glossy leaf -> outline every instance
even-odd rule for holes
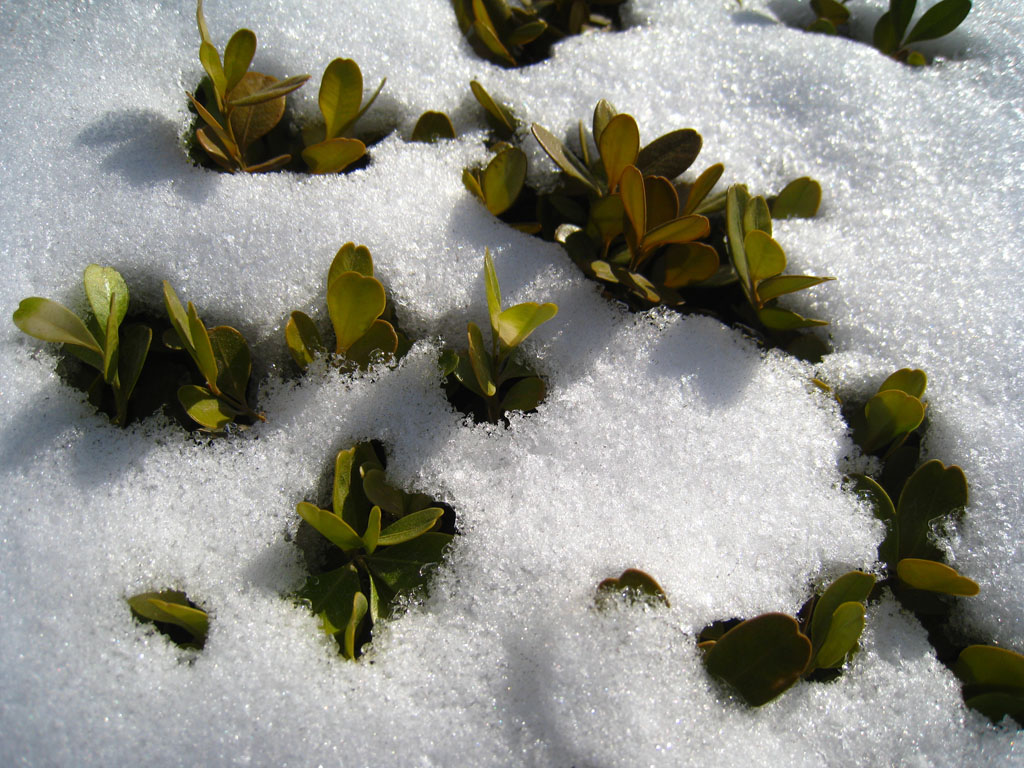
[[[357,139],[339,137],[308,146],[301,153],[302,158],[308,167],[311,173],[318,174],[338,173],[363,156],[366,150],[364,143]]]
[[[317,355],[325,351],[321,335],[312,320],[305,314],[299,311],[293,311],[290,316],[285,328],[286,343],[293,358],[300,369],[305,370]]]
[[[502,151],[491,160],[483,173],[482,184],[485,205],[493,215],[498,216],[512,206],[518,197],[525,182],[527,170],[527,159],[525,153],[513,146]]]
[[[833,668],[841,666],[847,657],[856,647],[865,625],[865,607],[863,603],[851,601],[840,604],[832,615],[827,635],[814,659],[815,666],[822,668]]]
[[[233,35],[225,48],[223,66],[226,83],[221,93],[231,92],[249,69],[256,49],[256,35],[248,29],[239,29]]]
[[[502,411],[517,411],[528,412],[534,410],[545,398],[547,391],[546,383],[540,377],[530,376],[518,380],[510,387],[501,402]]]
[[[393,592],[402,593],[416,588],[424,584],[429,574],[426,566],[442,562],[445,548],[451,543],[452,536],[448,534],[428,532],[408,541],[381,549],[366,558],[368,564],[374,575]]]
[[[821,667],[829,667],[834,665],[822,663],[820,650],[829,636],[834,614],[841,605],[848,602],[865,603],[875,584],[875,576],[859,571],[851,571],[836,579],[815,602],[810,625],[810,635],[813,651],[816,655],[815,663]],[[863,610],[860,617],[863,619]],[[841,656],[845,657],[846,651]]]
[[[700,153],[702,146],[702,139],[699,133],[691,129],[680,129],[661,136],[642,149],[636,159],[635,164],[644,175],[664,176],[672,181],[688,169]]]
[[[760,282],[780,274],[785,269],[786,263],[785,254],[780,245],[769,235],[758,229],[747,232],[744,241],[744,251],[746,255],[750,279],[755,289]]]
[[[601,134],[598,144],[599,151],[608,182],[608,192],[614,192],[625,169],[635,164],[639,151],[639,132],[635,119],[629,114],[619,114],[610,120]]]
[[[429,507],[406,515],[382,530],[378,539],[378,546],[390,546],[400,544],[411,540],[429,531],[444,514],[444,510],[436,507]]]
[[[930,559],[904,558],[897,563],[897,574],[900,580],[908,586],[913,588],[957,596],[976,596],[980,591],[977,582],[962,576],[954,569],[942,563]]]
[[[774,219],[803,218],[811,218],[815,216],[820,205],[822,193],[820,183],[808,177],[801,177],[790,182],[779,194],[772,203],[770,216]]]
[[[710,674],[730,684],[750,706],[760,706],[774,699],[797,681],[810,660],[811,654],[811,641],[800,632],[798,624],[792,617],[779,613],[769,613],[745,621],[726,632],[704,656],[704,662]]]
[[[897,438],[910,433],[922,423],[926,409],[919,399],[896,389],[890,389],[878,393],[869,400],[865,408],[866,425],[863,434],[858,440],[864,452],[871,453],[884,447]]]
[[[575,156],[564,146],[560,140],[540,125],[533,123],[531,130],[534,136],[543,149],[559,168],[591,189],[599,196],[603,196],[604,192],[589,170],[585,168]]]
[[[384,312],[386,305],[386,298],[383,285],[375,278],[366,276],[353,271],[340,274],[330,284],[327,296],[328,309],[336,337],[336,352],[344,353],[361,337],[368,331],[375,320]]]
[[[337,58],[329,63],[322,77],[318,98],[319,107],[324,117],[327,140],[337,137],[358,113],[362,102],[363,80],[360,68],[354,60]]]
[[[931,521],[962,513],[968,502],[968,490],[966,478],[961,468],[953,465],[947,467],[937,460],[931,460],[921,465],[907,481],[900,495],[896,515],[900,558],[917,557],[931,557],[938,552],[929,541]]]
[[[986,645],[970,645],[961,652],[953,669],[957,676],[968,686],[1010,689],[1024,692],[1024,656],[1009,649]]]
[[[903,46],[908,46],[914,43],[939,38],[951,32],[962,23],[972,8],[971,0],[941,0],[926,11],[912,29],[909,34],[903,42]]]
[[[480,390],[485,396],[490,397],[497,393],[496,385],[493,378],[491,358],[485,347],[480,329],[475,323],[469,322],[467,331],[468,341],[468,357],[477,384]]]
[[[347,242],[336,253],[329,268],[327,281],[328,291],[337,278],[346,272],[357,272],[368,277],[373,277],[374,271],[372,256],[367,247],[363,245],[356,246],[353,242]]]
[[[45,298],[31,297],[20,301],[18,309],[13,313],[13,321],[18,328],[28,335],[44,341],[70,344],[85,348],[102,357],[102,350],[99,342],[94,338],[80,318],[60,304]],[[97,368],[101,369],[101,364]]]
[[[411,140],[415,142],[433,143],[440,139],[452,139],[456,138],[455,130],[450,118],[445,113],[434,111],[427,111],[420,116],[412,132]]]
[[[498,317],[498,326],[500,342],[507,348],[514,348],[518,346],[535,330],[543,323],[553,318],[558,313],[558,307],[552,303],[539,304],[535,302],[526,302],[514,306],[502,311]]]
[[[216,431],[221,429],[240,415],[239,411],[211,393],[207,388],[194,385],[184,385],[178,389],[177,395],[180,403],[190,418],[205,428]]]
[[[191,634],[200,645],[205,639],[208,631],[208,617],[205,611],[185,605],[156,598],[149,598],[150,604],[163,613],[167,617],[161,620],[166,621],[181,627]]]
[[[642,238],[642,244],[645,249],[652,248],[667,244],[678,244],[687,243],[706,236],[710,230],[709,220],[703,216],[694,214],[673,219],[648,231]]]
[[[297,513],[308,523],[336,546],[343,550],[361,549],[363,545],[362,537],[349,525],[342,518],[330,511],[319,508],[307,502],[300,502],[297,506]]]
[[[212,43],[205,41],[200,44],[199,58],[213,85],[218,101],[222,102],[228,90],[227,83],[227,78],[222,65],[219,53]]]
[[[106,328],[112,306],[115,317],[114,327],[119,327],[127,312],[129,301],[128,289],[121,275],[113,268],[91,264],[85,269],[83,279],[86,296],[99,328]]]

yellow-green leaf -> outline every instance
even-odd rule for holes
[[[482,393],[489,398],[497,392],[492,372],[491,357],[484,345],[481,331],[475,323],[469,322],[467,328],[469,360],[477,383]]]
[[[356,363],[361,369],[365,370],[380,357],[387,357],[392,356],[397,352],[399,340],[396,332],[391,323],[381,319],[376,319],[365,333],[349,347],[345,354],[346,358]]]
[[[383,285],[376,279],[353,271],[339,274],[328,288],[327,300],[329,313],[336,336],[336,351],[343,354],[361,337],[367,332],[372,324],[383,312],[386,306],[386,298]]]
[[[979,585],[971,579],[962,576],[954,569],[942,563],[930,560],[913,558],[904,558],[897,563],[897,575],[902,582],[913,588],[957,596],[976,596],[979,592]]]
[[[222,65],[219,53],[212,43],[205,41],[200,44],[199,58],[213,85],[220,106],[222,106],[226,94],[229,89],[227,85],[227,78]]]
[[[194,385],[185,385],[180,387],[177,393],[179,401],[190,418],[205,428],[216,431],[233,421],[241,413],[210,392],[207,388]]]
[[[499,314],[497,321],[500,343],[507,348],[515,348],[520,344],[538,327],[555,316],[558,311],[558,307],[552,303],[539,304],[535,302],[525,302],[504,310]]]
[[[485,290],[490,324],[493,338],[499,338],[499,319],[502,309],[500,288],[493,261],[488,248],[485,248],[484,274],[485,278]]]
[[[620,114],[612,118],[605,127],[598,142],[599,151],[608,182],[608,192],[615,192],[625,168],[635,165],[639,151],[639,132],[635,119],[629,114]],[[641,234],[644,230],[638,230]]]
[[[719,163],[711,166],[701,173],[690,188],[681,212],[685,215],[695,212],[700,205],[711,191],[720,178],[724,171],[724,165]]]
[[[785,269],[786,263],[785,253],[777,242],[762,230],[756,229],[747,233],[744,240],[744,252],[746,253],[750,279],[754,287],[766,279],[778,275]]]
[[[402,543],[413,539],[431,530],[444,513],[443,509],[436,507],[429,507],[404,516],[381,531],[378,540],[378,546],[389,546]]]
[[[296,511],[304,520],[331,542],[343,550],[359,549],[363,548],[364,542],[354,529],[339,516],[330,511],[319,508],[307,502],[300,502],[297,506]]]
[[[413,130],[411,140],[415,142],[433,143],[439,139],[454,139],[456,136],[454,127],[450,119],[445,113],[434,111],[427,111],[420,116]]]
[[[305,370],[313,360],[324,348],[321,336],[313,321],[305,314],[299,311],[291,313],[285,329],[286,343],[293,358],[300,369]]]
[[[365,245],[356,246],[353,242],[347,242],[335,254],[329,269],[327,281],[328,291],[337,277],[347,272],[354,271],[368,277],[374,277],[374,267],[371,253]]]
[[[365,154],[365,145],[357,139],[345,138],[334,138],[307,147],[302,152],[302,157],[312,173],[317,174],[338,173]]]
[[[840,666],[855,647],[865,625],[865,607],[863,603],[850,601],[840,604],[832,615],[827,635],[814,659],[814,665],[821,668],[832,668]]]
[[[22,300],[13,315],[13,321],[18,328],[27,334],[44,341],[71,344],[90,350],[98,355],[102,355],[101,344],[89,331],[81,319],[62,305],[49,299],[37,297],[31,297]]]
[[[326,132],[325,139],[336,138],[359,114],[363,90],[363,80],[360,68],[354,60],[335,58],[327,67],[322,78],[318,100],[319,106],[325,120]]]
[[[222,93],[226,93],[232,91],[248,70],[253,58],[256,48],[256,35],[248,29],[238,29],[230,39],[225,49],[223,65],[223,69],[226,80],[226,84]]]
[[[634,166],[626,166],[621,175],[620,186],[618,194],[622,199],[623,207],[638,239],[642,238],[646,231],[646,193],[641,173]]]
[[[486,206],[493,215],[498,216],[512,206],[519,195],[525,182],[527,170],[527,159],[525,153],[513,146],[502,151],[492,159],[483,173],[482,186]]]
[[[891,389],[899,390],[909,395],[920,399],[924,394],[927,384],[927,376],[923,370],[904,368],[895,372],[888,377],[879,388],[879,392]]]
[[[693,214],[673,219],[647,231],[642,238],[642,246],[645,250],[668,244],[678,244],[687,243],[706,236],[710,230],[709,220],[702,215]]]

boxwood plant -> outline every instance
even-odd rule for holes
[[[516,359],[515,353],[520,344],[534,331],[557,314],[559,308],[553,303],[524,302],[503,309],[500,290],[491,254],[486,250],[484,264],[485,284],[490,326],[491,344],[486,346],[480,327],[470,321],[467,328],[468,350],[459,353],[449,349],[442,354],[441,367],[446,378],[449,397],[455,404],[478,419],[498,423],[509,410],[532,411],[544,399],[547,389],[545,381],[526,364]]]
[[[324,558],[312,558],[311,574],[297,594],[320,619],[324,631],[337,639],[344,657],[354,660],[369,637],[373,624],[393,613],[400,598],[421,589],[428,583],[432,567],[439,565],[454,533],[454,515],[425,494],[409,493],[391,486],[385,477],[383,452],[372,443],[362,443],[336,454],[331,511],[307,502],[298,503],[297,514],[333,546]]]

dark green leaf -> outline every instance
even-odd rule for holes
[[[217,368],[216,384],[218,389],[228,397],[244,406],[246,402],[246,393],[251,372],[251,354],[247,343],[242,335],[236,329],[226,326],[219,326],[209,329],[209,338]]]
[[[953,465],[947,467],[937,460],[931,460],[921,465],[908,480],[904,486],[897,505],[896,520],[899,533],[899,557],[933,558],[940,553],[928,540],[932,521],[961,513],[968,503],[968,491],[966,478],[961,468]]]
[[[810,629],[810,634],[816,665],[820,667],[831,667],[834,663],[822,663],[820,651],[829,635],[834,613],[842,604],[850,602],[865,603],[875,583],[875,576],[859,571],[852,571],[836,579],[817,600],[813,610]],[[838,657],[840,662],[846,655],[852,644]],[[862,610],[860,619],[864,619]]]
[[[702,139],[699,133],[691,129],[680,129],[661,136],[643,148],[636,159],[635,164],[644,175],[662,176],[672,180],[686,171],[696,159],[702,149]]]
[[[312,320],[299,310],[291,313],[285,329],[286,343],[293,358],[300,369],[305,370],[317,355],[325,351],[321,335]]]
[[[540,145],[557,166],[570,176],[581,182],[592,190],[599,196],[604,196],[604,191],[587,168],[564,146],[560,140],[540,125],[533,123],[531,130]]]
[[[771,218],[776,219],[799,218],[811,218],[815,216],[820,205],[821,197],[821,187],[818,182],[808,177],[801,177],[790,182],[779,194],[775,199],[771,207]]]
[[[313,612],[322,619],[324,632],[333,635],[344,629],[349,623],[353,615],[354,599],[361,589],[360,579],[355,567],[350,564],[329,572],[308,578],[305,584],[296,594],[298,598],[308,601]]]
[[[958,27],[968,14],[972,7],[970,0],[941,0],[926,11],[903,42],[904,47],[914,43],[939,38],[951,32]]]
[[[454,127],[450,119],[445,113],[434,111],[427,111],[420,116],[413,130],[411,139],[415,142],[433,143],[440,139],[452,139],[456,137]]]
[[[501,407],[503,411],[510,411],[514,410],[526,412],[534,410],[543,400],[547,392],[546,383],[539,377],[534,376],[520,379],[512,385],[502,400]]]
[[[366,560],[374,575],[394,593],[403,593],[416,588],[424,584],[429,575],[429,565],[437,564],[442,561],[445,548],[451,543],[452,536],[448,534],[428,532],[406,542],[377,550],[372,556],[368,556]]]

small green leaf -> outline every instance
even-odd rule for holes
[[[512,31],[508,38],[509,45],[518,46],[526,45],[541,36],[547,29],[548,25],[543,20],[537,20],[521,25]]]
[[[378,545],[379,539],[381,532],[381,509],[378,505],[371,508],[366,529],[362,538],[365,551],[369,554],[373,553]]]
[[[746,234],[744,241],[744,252],[746,253],[750,279],[756,292],[757,285],[768,278],[778,275],[785,269],[786,263],[785,253],[779,244],[769,235],[759,229],[754,229]]]
[[[103,377],[105,382],[110,385],[114,384],[117,372],[119,348],[118,324],[116,306],[116,296],[111,295],[110,304],[106,313],[107,319],[103,355]]]
[[[467,168],[463,170],[462,179],[464,186],[475,196],[486,205],[486,201],[483,189],[481,185],[481,175],[479,171]]]
[[[113,268],[90,264],[85,270],[83,279],[86,295],[94,316],[100,328],[106,328],[109,314],[113,311],[115,318],[114,328],[119,327],[127,312],[129,301],[128,289],[121,275]]]
[[[856,647],[865,625],[865,607],[863,603],[851,601],[840,604],[832,615],[827,634],[814,659],[814,665],[820,668],[833,668],[841,666],[849,655]]]
[[[202,644],[205,640],[208,630],[208,616],[204,611],[185,605],[150,597],[149,601],[151,605],[165,614],[166,618],[162,620],[181,627],[191,634],[198,644]]]
[[[338,277],[346,272],[357,272],[367,277],[374,277],[374,268],[371,254],[367,247],[363,245],[356,246],[353,242],[347,242],[339,249],[333,259],[328,272],[327,285],[329,292],[331,286]]]
[[[617,113],[614,107],[605,99],[601,99],[596,104],[593,116],[592,125],[592,131],[595,143],[599,142],[604,130]]]
[[[200,425],[210,430],[217,431],[233,421],[241,413],[214,395],[207,388],[194,385],[184,385],[178,389],[177,394],[179,401],[190,418]]]
[[[1024,656],[1011,650],[999,647],[986,645],[970,645],[961,652],[953,670],[958,677],[968,686],[1024,691]]]
[[[326,131],[325,140],[335,138],[352,122],[359,111],[362,100],[363,80],[360,68],[354,60],[337,58],[329,63],[322,77],[318,99],[319,106],[325,120]]]
[[[962,23],[972,8],[971,0],[941,0],[926,11],[903,42],[903,46],[908,46],[914,43],[939,38],[951,32]]]
[[[865,453],[872,453],[886,446],[894,440],[911,432],[923,423],[925,408],[919,399],[897,389],[890,389],[878,393],[869,400],[865,408],[866,426],[862,437],[858,436],[858,441]]]
[[[1024,694],[999,691],[991,691],[986,693],[982,693],[965,699],[965,704],[969,707],[978,711],[990,719],[993,723],[998,725],[1007,715],[1019,724],[1024,724]]]
[[[209,329],[209,338],[217,368],[217,388],[225,395],[243,406],[246,402],[246,394],[251,373],[251,354],[246,340],[236,329],[226,326],[219,326]]]
[[[210,389],[214,394],[218,393],[217,381],[218,373],[218,365],[207,329],[199,317],[193,303],[189,302],[187,306],[189,334],[194,346],[193,358],[200,372],[204,377]]]
[[[970,579],[962,576],[954,569],[942,563],[928,559],[904,558],[897,563],[897,574],[900,580],[909,587],[956,596],[976,596],[980,591],[977,583]]]
[[[731,185],[727,191],[726,220],[727,239],[731,260],[739,278],[739,282],[750,299],[750,277],[746,254],[744,250],[744,235],[743,222],[745,211],[750,199],[747,189],[741,185]]]
[[[762,302],[767,302],[782,295],[806,289],[835,279],[831,277],[820,277],[800,275],[778,275],[764,280],[757,285],[757,295]]]
[[[403,593],[416,588],[424,584],[429,575],[425,566],[442,562],[445,548],[451,543],[452,536],[448,534],[428,532],[408,541],[381,549],[366,558],[367,562],[373,573],[382,583],[395,593]]]
[[[224,55],[223,68],[226,79],[226,85],[221,93],[231,92],[249,69],[256,49],[256,35],[248,29],[238,29],[230,39],[225,49]]]
[[[792,311],[777,307],[763,307],[757,311],[758,319],[765,327],[776,330],[793,330],[828,325],[828,321],[806,318]]]
[[[203,11],[203,0],[197,0],[197,6],[196,17],[198,29],[203,42],[208,43],[212,45],[212,43]]]
[[[413,130],[411,140],[415,142],[433,143],[440,139],[456,139],[455,129],[450,119],[445,113],[434,111],[427,111],[420,116]]]
[[[621,174],[619,189],[619,195],[622,199],[623,207],[638,239],[642,238],[646,232],[646,192],[642,174],[634,166],[627,166]]]
[[[629,114],[618,114],[610,120],[602,132],[598,144],[599,152],[608,182],[608,192],[614,192],[625,169],[636,164],[639,148],[639,132],[635,119]]]
[[[336,456],[332,495],[333,512],[340,517],[354,530],[365,530],[369,511],[372,506],[363,489],[362,466],[376,461],[376,456],[371,446],[367,444],[359,444],[349,449],[339,451]]]
[[[492,397],[497,392],[493,376],[491,358],[484,345],[481,331],[475,323],[469,322],[467,331],[469,359],[475,378],[480,390],[488,397]]]
[[[644,175],[663,176],[672,181],[686,171],[693,163],[701,151],[702,141],[700,134],[691,129],[679,129],[664,135],[650,143],[639,152],[635,164]]]
[[[366,150],[364,143],[357,139],[338,137],[305,147],[301,154],[303,160],[307,165],[311,173],[318,174],[338,173],[363,156]]]
[[[205,41],[200,44],[199,59],[204,69],[209,76],[214,88],[218,102],[223,102],[225,96],[228,91],[227,80],[218,51],[212,43]]]
[[[327,296],[328,310],[336,336],[336,352],[344,353],[369,330],[374,321],[384,312],[386,305],[386,298],[383,285],[376,279],[352,271],[339,274],[329,286]]]
[[[897,505],[896,518],[899,536],[899,558],[931,558],[941,554],[929,540],[932,521],[962,513],[968,502],[968,488],[966,478],[961,468],[953,465],[947,467],[937,460],[931,460],[921,465],[905,483]]]
[[[347,627],[356,611],[355,596],[360,593],[361,586],[358,572],[353,565],[349,564],[332,571],[310,577],[296,595],[300,599],[308,601],[314,614],[321,618],[324,631],[330,635],[335,635]]]
[[[517,411],[528,412],[534,410],[545,398],[547,391],[546,383],[540,377],[530,376],[518,380],[511,386],[501,402],[501,410],[506,411]]]
[[[838,0],[811,0],[810,4],[813,11],[820,17],[828,20],[837,25],[846,23],[849,19],[849,11],[843,3]]]
[[[690,188],[681,212],[684,215],[694,213],[710,192],[721,177],[724,171],[724,165],[720,163],[711,166],[701,173]]]
[[[535,330],[543,323],[553,318],[558,313],[558,307],[552,303],[539,304],[535,302],[526,302],[514,306],[502,311],[498,317],[498,324],[500,343],[507,348],[514,348],[518,346]]]
[[[353,598],[353,605],[351,614],[344,627],[343,646],[343,652],[346,657],[351,660],[355,660],[357,651],[356,642],[359,626],[367,611],[367,601],[365,596],[361,592],[357,592]]]
[[[165,304],[169,319],[180,341],[185,349],[191,356],[195,356],[188,317],[169,282],[165,280],[163,284],[163,292]]]
[[[489,317],[492,334],[492,338],[497,338],[499,334],[498,319],[502,310],[500,287],[493,261],[488,248],[485,248],[484,272],[485,280],[485,290]]]
[[[152,328],[139,324],[130,324],[123,327],[120,338],[120,349],[118,359],[118,377],[121,396],[126,401],[131,397],[143,368],[152,340]]]
[[[686,243],[671,246],[664,252],[655,268],[658,275],[658,282],[668,288],[677,288],[700,283],[713,277],[719,269],[719,259],[716,249],[704,243]]]
[[[749,233],[753,231],[761,231],[770,236],[772,235],[772,223],[769,208],[765,199],[761,196],[751,197],[745,208],[743,218],[743,229],[744,233]]]
[[[457,352],[449,348],[444,348],[439,357],[438,364],[442,377],[446,377],[454,373],[459,364],[460,357]]]
[[[478,18],[473,22],[472,27],[473,31],[486,48],[492,53],[497,61],[502,64],[509,67],[515,67],[517,63],[515,59],[501,41],[495,29],[490,23],[489,19],[485,22]]]
[[[297,513],[308,523],[336,546],[343,550],[361,549],[363,545],[363,540],[350,525],[337,515],[327,510],[321,509],[307,502],[300,502],[297,506]]]
[[[305,370],[317,355],[325,351],[321,335],[312,320],[305,314],[299,311],[293,311],[290,316],[285,328],[286,343],[293,358],[300,369]]]
[[[379,468],[368,468],[364,466],[361,470],[363,491],[372,504],[379,507],[391,515],[396,516],[404,515],[406,511],[406,494],[402,491],[387,483],[385,472]]]
[[[875,576],[859,571],[851,571],[835,580],[816,601],[811,618],[810,634],[816,665],[820,667],[832,667],[835,663],[823,663],[821,650],[830,636],[834,613],[844,604],[850,602],[865,603],[875,584]],[[839,656],[838,661],[842,661],[852,646],[852,642]],[[826,656],[833,656],[834,647]],[[860,617],[863,621],[863,610]]]
[[[94,338],[80,318],[58,303],[45,298],[31,297],[21,301],[18,308],[13,314],[13,321],[18,328],[27,334],[43,341],[71,344],[82,347],[102,356],[101,344]],[[97,368],[101,370],[102,362]]]
[[[483,198],[488,209],[496,217],[510,208],[519,196],[525,182],[527,170],[527,159],[525,153],[513,146],[502,151],[491,160],[483,173],[482,182]]]
[[[199,115],[207,124],[232,157],[236,157],[239,153],[238,147],[226,130],[208,110],[190,94],[187,94],[191,102]]]
[[[775,199],[771,207],[771,218],[776,219],[799,218],[811,218],[816,215],[821,201],[821,187],[818,182],[808,177],[801,177],[790,182],[779,194]]]
[[[875,517],[885,523],[886,529],[886,535],[878,550],[879,558],[888,565],[890,569],[894,569],[898,555],[897,530],[895,526],[895,507],[889,496],[879,483],[867,476],[856,474],[852,476],[855,482],[853,492],[870,503]]]
[[[590,172],[554,135],[538,124],[534,123],[530,129],[542,148],[561,170],[593,190],[599,197],[604,195],[604,191]]]
[[[509,133],[515,133],[515,119],[507,108],[495,101],[482,85],[475,80],[470,82],[470,86],[472,93],[491,118],[502,128]]]
[[[379,546],[391,546],[409,541],[429,531],[444,514],[444,510],[436,507],[430,507],[406,515],[380,532],[378,542]]]
[[[879,392],[892,389],[899,390],[912,397],[920,399],[926,390],[927,382],[927,376],[923,370],[905,368],[897,371],[890,375],[879,388]]]
[[[729,684],[752,706],[760,706],[774,699],[797,681],[811,658],[811,644],[809,639],[799,631],[799,625],[792,617],[779,613],[768,613],[740,623],[724,634],[706,653],[703,659],[709,673]]]
[[[227,171],[232,172],[237,168],[237,164],[230,158],[220,145],[216,143],[210,134],[211,129],[207,126],[197,128],[195,135],[197,141],[206,154]]]
[[[693,214],[673,219],[650,230],[642,238],[642,244],[645,250],[667,244],[679,244],[688,243],[706,236],[710,231],[710,225],[708,219],[700,215]]]
[[[873,30],[872,43],[875,48],[884,54],[889,55],[895,52],[900,46],[901,36],[896,29],[893,13],[890,11],[883,14],[878,20]]]

